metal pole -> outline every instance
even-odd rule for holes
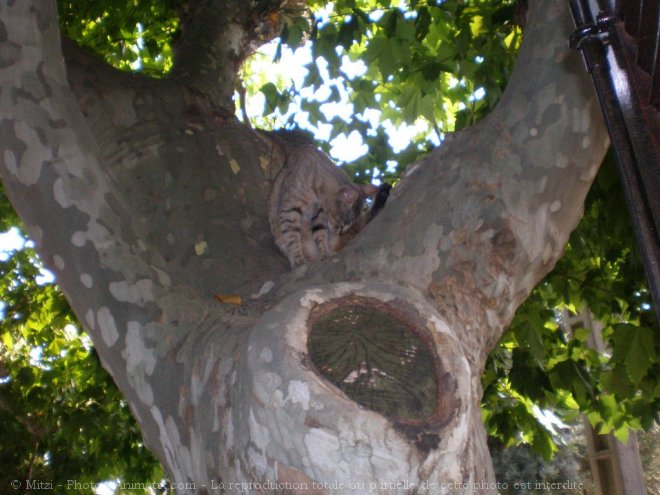
[[[652,171],[657,165],[651,148],[645,141],[643,133],[634,132],[634,128],[644,128],[639,118],[640,113],[631,95],[631,86],[625,71],[620,67],[621,53],[614,53],[619,49],[613,34],[613,25],[616,18],[603,14],[597,15],[595,19],[588,0],[569,0],[576,28],[569,41],[572,47],[581,50],[588,70],[592,77],[619,167],[619,171],[631,216],[636,237],[643,261],[653,299],[656,316],[660,323],[660,238],[654,222],[649,199],[639,172],[639,162],[644,163]],[[648,185],[648,187],[657,187],[658,183]],[[606,1],[605,6],[609,12],[609,6]],[[633,126],[633,131],[629,130],[629,126]]]

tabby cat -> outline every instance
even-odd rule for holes
[[[387,183],[379,187],[371,184],[361,185],[351,182],[347,174],[312,144],[298,142],[293,145],[289,142],[283,146],[287,161],[275,178],[269,204],[269,222],[278,248],[288,259],[293,268],[306,263],[325,259],[345,246],[378,212],[385,205],[391,186]],[[376,194],[370,211],[365,212],[365,199]]]

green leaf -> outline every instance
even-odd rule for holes
[[[391,38],[395,36],[401,13],[397,8],[386,13],[383,17],[382,22],[384,33],[387,38]]]
[[[653,332],[649,328],[643,327],[637,327],[626,324],[616,325],[613,341],[613,361],[624,364],[633,383],[638,384],[652,366],[655,359],[654,336]]]
[[[436,122],[435,112],[436,108],[436,102],[434,98],[430,95],[424,95],[419,103],[419,114],[427,119],[430,123],[435,124]]]
[[[397,105],[401,108],[404,121],[410,124],[414,122],[420,114],[420,106],[422,97],[421,92],[418,88],[411,86],[404,87],[404,89],[400,97],[397,102]]]
[[[271,82],[269,82],[261,86],[260,90],[264,95],[266,100],[266,104],[264,110],[264,115],[271,113],[279,106],[282,97],[277,87]]]
[[[411,21],[401,17],[396,25],[396,38],[407,43],[411,43],[416,41],[416,35],[415,24]]]
[[[575,330],[574,331],[574,338],[580,341],[581,342],[586,342],[591,334],[591,330],[590,330],[586,328],[579,328]]]
[[[297,17],[292,20],[285,23],[281,36],[282,41],[292,48],[296,48],[302,45],[303,38],[309,27],[305,18]]]
[[[309,88],[313,88],[318,87],[323,83],[317,64],[314,62],[306,66],[308,72],[304,80],[303,85],[304,86]]]
[[[616,398],[612,395],[608,394],[604,394],[600,397],[601,411],[602,415],[605,420],[609,420],[617,415],[618,409]]]
[[[554,443],[552,436],[548,431],[543,428],[538,428],[534,434],[532,443],[531,445],[534,452],[542,456],[545,461],[548,462],[552,459],[553,455],[558,451],[558,447]]]
[[[365,55],[365,62],[370,63],[377,62],[382,78],[386,79],[396,71],[400,64],[401,58],[407,55],[407,49],[402,43],[395,39],[390,39],[379,37],[371,40],[368,46]]]
[[[338,44],[348,51],[354,43],[360,43],[362,39],[362,31],[360,25],[360,17],[357,15],[351,15],[346,21],[341,24],[337,37]]]
[[[512,353],[512,366],[509,375],[512,387],[521,394],[534,400],[538,400],[542,398],[545,390],[550,389],[549,382],[541,369],[534,365],[530,364],[532,360],[530,355],[525,351],[521,349],[515,349]]]
[[[609,391],[621,397],[627,397],[632,398],[636,390],[632,382],[622,370],[617,367],[612,371],[604,372],[601,376],[601,381],[605,390]]]
[[[622,427],[615,429],[614,434],[617,439],[624,444],[627,444],[628,442],[629,437],[630,433],[630,428],[626,425],[622,426]]]
[[[474,38],[485,31],[484,24],[484,18],[479,15],[475,15],[472,19],[470,23],[470,29],[472,37]]]
[[[432,18],[429,9],[425,6],[423,6],[417,10],[417,17],[415,21],[415,36],[418,41],[422,40],[426,37],[429,32],[429,28],[432,22]]]

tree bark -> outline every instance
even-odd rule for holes
[[[517,65],[501,103],[485,121],[452,137],[424,159],[410,167],[382,213],[342,251],[328,261],[290,270],[270,236],[267,211],[269,187],[285,158],[270,138],[237,122],[228,101],[245,49],[225,50],[230,38],[243,47],[254,41],[254,28],[231,9],[211,37],[199,35],[194,17],[171,78],[159,81],[115,71],[66,42],[60,49],[55,1],[19,0],[0,4],[0,148],[0,170],[6,191],[98,351],[102,361],[123,392],[141,426],[146,445],[156,453],[180,493],[238,489],[232,482],[253,493],[265,488],[277,493],[472,493],[496,493],[480,410],[480,377],[487,356],[518,307],[539,280],[552,268],[580,217],[583,201],[608,143],[592,90],[576,53],[568,52],[569,15],[564,0],[540,0],[535,3]],[[430,372],[436,392],[428,418],[410,419],[395,405],[389,414],[371,408],[331,383],[308,350],[309,331],[321,313],[337,328],[344,319],[332,311],[351,304],[356,314],[371,306],[387,327],[390,323],[419,338],[431,356]],[[197,2],[206,17],[220,16],[223,2]],[[199,61],[181,55],[199,43],[210,44]],[[242,305],[221,304],[217,295],[240,295]],[[389,387],[384,399],[400,400]]]

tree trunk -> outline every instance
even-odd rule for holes
[[[580,217],[583,200],[605,152],[608,141],[592,91],[577,54],[569,52],[565,43],[571,28],[565,0],[539,0],[535,5],[516,68],[500,104],[485,121],[448,139],[440,148],[410,167],[382,213],[341,252],[326,261],[291,270],[271,239],[267,211],[269,188],[285,159],[271,138],[237,122],[228,103],[236,71],[254,39],[255,18],[240,1],[204,2],[184,33],[172,77],[161,81],[115,71],[66,42],[61,51],[54,0],[21,0],[1,3],[0,170],[7,193],[92,340],[104,365],[123,392],[141,426],[146,445],[157,454],[179,493],[242,489],[257,493],[472,493],[497,493],[480,413],[480,377],[487,356],[523,299],[553,266]],[[240,295],[242,305],[225,304],[216,296]],[[221,30],[203,26],[211,18]]]

